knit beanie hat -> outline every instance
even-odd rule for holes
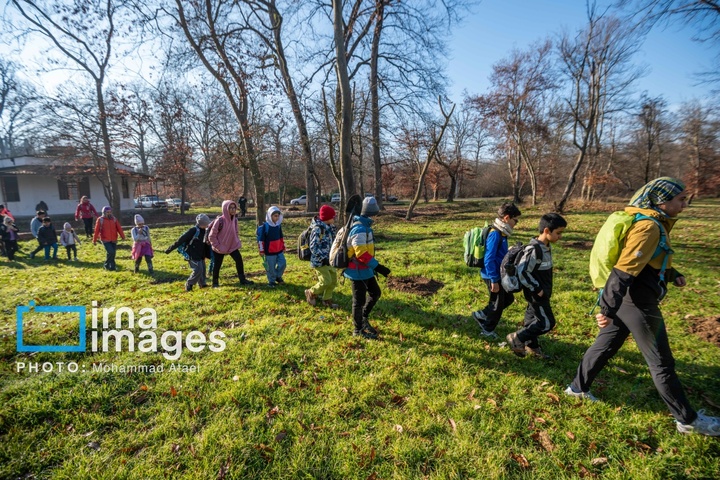
[[[65,222],[63,226],[63,228],[64,230],[69,232],[72,228],[71,224],[69,222]]]
[[[325,221],[329,220],[335,217],[336,216],[336,212],[335,211],[331,206],[327,205],[324,205],[320,207],[319,212],[319,216],[320,220]]]
[[[196,216],[196,224],[201,227],[203,228],[207,227],[210,223],[211,221],[207,214],[200,214]]]
[[[365,197],[363,201],[362,206],[361,215],[367,217],[376,216],[379,212],[379,207],[375,198],[371,196],[369,197]]]
[[[108,212],[112,211],[112,208],[109,206],[104,206],[102,209],[102,214],[106,214],[104,213]]]
[[[140,214],[136,214],[134,217],[135,226],[136,225],[144,224],[145,222],[143,218]]]

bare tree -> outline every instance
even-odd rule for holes
[[[442,103],[442,99],[438,97],[438,102],[441,113],[443,117],[443,122],[438,132],[437,133],[433,127],[432,138],[432,142],[427,154],[425,161],[419,176],[415,194],[408,208],[405,219],[410,221],[413,211],[419,200],[423,190],[425,177],[432,161],[436,156],[438,145],[442,142],[443,136],[451,120],[455,107],[454,103],[450,111],[446,113]]]
[[[665,102],[661,97],[653,98],[643,95],[641,102],[641,110],[638,117],[641,127],[639,131],[644,148],[643,150],[644,176],[645,184],[651,179],[660,174],[661,168],[661,156],[659,151],[660,147],[660,138],[663,127],[662,116],[664,112]],[[652,171],[652,160],[654,154],[656,159],[655,169]]]
[[[684,148],[690,169],[691,187],[693,194],[697,196],[712,194],[717,195],[720,184],[720,119],[714,118],[709,107],[705,107],[696,101],[683,104],[680,111],[680,139]]]
[[[562,71],[570,83],[570,93],[566,100],[569,115],[572,117],[572,142],[577,150],[577,156],[570,170],[563,194],[555,204],[555,210],[562,212],[575,186],[578,173],[589,155],[596,149],[600,148],[605,116],[624,108],[623,100],[629,93],[629,88],[642,72],[631,63],[632,58],[639,48],[639,31],[627,25],[617,18],[598,14],[594,4],[588,7],[588,25],[575,36],[566,34],[560,39],[559,50],[563,66]]]
[[[0,57],[0,158],[13,155],[16,150],[16,139],[32,128],[32,121],[35,113],[33,106],[37,104],[39,100],[34,88],[29,84],[17,77],[15,64]]]
[[[58,0],[40,4],[31,0],[11,0],[12,4],[28,23],[28,30],[24,33],[42,37],[49,41],[66,59],[89,75],[93,79],[98,120],[104,149],[103,165],[106,171],[109,201],[116,213],[120,214],[120,194],[107,119],[108,115],[104,90],[104,85],[113,53],[113,42],[117,42],[116,19],[119,6],[112,0]]]

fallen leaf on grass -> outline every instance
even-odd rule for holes
[[[89,442],[86,446],[93,449],[97,451],[98,450],[100,449],[100,443],[96,441],[92,441],[94,442]]]
[[[379,478],[375,472],[373,472],[365,479],[368,480],[378,480]]]
[[[404,342],[404,337],[402,333],[400,331],[399,336],[399,340],[400,342]]]
[[[525,469],[530,468],[530,464],[526,458],[523,454],[518,454],[510,453],[511,458],[516,461],[521,468]]]
[[[171,447],[171,452],[179,455],[180,453],[180,445],[176,443],[173,443]]]
[[[549,393],[546,393],[547,397],[551,399],[554,402],[559,404],[560,402],[558,395],[551,393],[547,392]]]
[[[594,474],[588,469],[584,465],[580,464],[578,468],[579,468],[579,476],[582,478],[594,478],[597,476]]]
[[[233,376],[232,380],[235,381],[239,381],[240,377],[238,375],[234,375],[236,376]]]
[[[542,446],[543,450],[544,449],[548,452],[552,452],[556,448],[546,431],[540,431],[530,436]]]
[[[394,426],[394,430],[398,432],[398,433],[402,433],[403,431],[403,427],[401,425],[397,424]]]
[[[449,418],[449,422],[453,430],[453,432],[456,432],[457,430],[457,426],[455,421],[451,418]]]
[[[141,385],[139,388],[139,390],[146,391],[148,391],[148,386],[146,385]]]
[[[172,385],[170,388],[170,393],[172,397],[173,397],[177,396],[177,391]]]
[[[253,301],[257,301],[260,298],[261,294],[262,293],[258,293],[253,297]]]
[[[91,432],[87,432],[81,435],[84,437],[88,437],[90,436],[95,432],[93,431],[89,431]]]
[[[230,464],[229,459],[226,463],[221,466],[219,471],[218,472],[217,479],[219,480],[223,480],[226,476],[230,469]]]
[[[576,437],[575,436],[572,432],[568,431],[567,430],[566,435],[567,437],[572,440],[575,440]]]
[[[546,424],[547,422],[544,418],[540,417],[535,417],[534,420],[535,422],[543,424]]]
[[[497,408],[497,403],[494,399],[488,398],[487,401],[487,403],[491,404],[493,407]]]
[[[608,462],[608,458],[606,457],[598,457],[591,460],[591,465],[596,467],[599,466],[603,466],[607,464]]]
[[[469,400],[473,400],[476,390],[473,388],[467,397]]]
[[[280,432],[275,436],[275,440],[276,442],[280,442],[283,440],[287,437],[287,432],[284,430]]]

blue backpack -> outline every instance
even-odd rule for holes
[[[193,242],[199,238],[200,231],[199,227],[195,226],[195,233],[193,237],[188,243],[184,243],[178,246],[177,250],[186,260],[190,260],[189,256],[187,253],[187,249]]]

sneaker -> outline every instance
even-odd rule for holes
[[[268,287],[276,287],[277,285],[277,283],[275,282],[268,282]]]
[[[564,394],[577,398],[594,402],[600,401],[593,395],[589,392],[575,392],[570,385],[564,390]]]
[[[520,341],[518,338],[517,332],[512,332],[506,336],[507,343],[510,348],[517,356],[524,357],[526,353],[525,350],[525,346],[524,342]]]
[[[277,278],[276,281],[277,284],[283,284],[285,283],[283,279],[281,278]]]
[[[192,291],[193,287],[192,285],[185,285],[185,291],[189,292]]]
[[[139,271],[139,266],[136,265],[134,268],[134,273],[139,273],[140,269]]]
[[[493,331],[486,329],[483,322],[487,319],[485,315],[482,311],[474,311],[472,314],[472,318],[476,321],[481,331],[480,334],[489,338],[494,339],[498,338],[498,335]]]
[[[323,300],[323,305],[328,308],[335,309],[339,308],[339,305],[335,303],[332,302],[332,300]]]
[[[212,288],[219,288],[219,284],[217,283],[213,283],[212,286]]]
[[[703,410],[699,410],[697,413],[697,418],[690,424],[683,424],[676,421],[678,432],[686,434],[689,433],[693,433],[711,436],[720,436],[720,417],[714,417],[705,415]]]
[[[240,284],[243,285],[253,285],[255,282],[246,278],[244,278],[240,280]]]
[[[209,286],[206,284],[201,284],[200,283],[199,288],[204,289],[202,288],[206,288]]]
[[[310,289],[306,289],[308,290],[305,290],[305,294],[307,302],[312,306],[316,306],[316,298],[315,296]]]
[[[363,325],[362,329],[368,332],[377,337],[378,335],[378,331],[370,324],[368,319],[367,318],[363,318]]]
[[[374,334],[365,328],[363,328],[360,330],[355,329],[353,332],[353,336],[361,336],[366,339],[376,339],[378,338],[377,334]]]
[[[534,348],[528,347],[530,346],[525,346],[525,349],[526,353],[534,357],[542,359],[549,359],[550,357],[543,352],[540,347]]]

